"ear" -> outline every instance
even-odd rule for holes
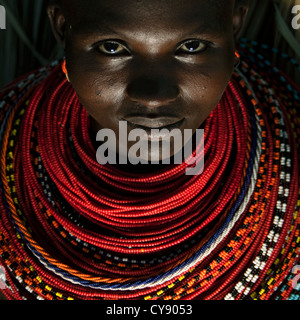
[[[65,49],[65,38],[66,20],[64,15],[60,6],[58,5],[52,4],[54,5],[49,5],[47,8],[47,12],[54,35],[59,44]]]
[[[235,39],[238,40],[238,39],[241,35],[242,30],[245,23],[249,7],[246,5],[239,5],[234,9],[233,24],[233,31]]]

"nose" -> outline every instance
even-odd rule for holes
[[[127,87],[127,94],[129,98],[133,101],[146,106],[150,108],[157,107],[169,104],[174,101],[178,98],[180,92],[179,87],[176,83],[175,77],[170,74],[166,75],[161,72],[153,72],[153,70],[147,73],[145,69],[141,75],[141,73],[134,77],[130,82]]]

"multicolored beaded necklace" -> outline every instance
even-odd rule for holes
[[[292,269],[299,263],[300,239],[300,201],[299,168],[300,134],[299,88],[276,68],[262,55],[256,52],[259,45],[242,40],[240,47],[241,63],[236,69],[221,101],[205,122],[205,170],[200,176],[185,175],[185,163],[150,173],[138,174],[123,171],[111,165],[99,165],[96,160],[96,150],[91,138],[89,116],[79,102],[71,84],[66,81],[59,64],[41,69],[24,77],[5,90],[0,99],[1,180],[0,185],[0,265],[5,271],[5,286],[1,286],[2,292],[8,299],[85,300],[140,299],[188,300],[193,299],[300,299],[300,286],[294,286]],[[300,70],[299,66],[292,60],[293,65]]]

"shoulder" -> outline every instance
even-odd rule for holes
[[[244,38],[240,43],[239,50],[241,58],[241,62],[235,73],[238,79],[242,78],[248,85],[247,88],[251,90],[256,99],[261,105],[265,105],[265,112],[269,112],[271,105],[275,105],[285,112],[294,113],[299,120],[300,118],[300,112],[299,108],[300,100],[300,87],[298,82],[297,84],[298,76],[300,79],[300,66],[296,60],[291,58],[286,54],[279,52],[277,49],[271,48],[266,45],[261,45],[253,41],[248,41]],[[289,66],[293,66],[293,75],[285,73]],[[279,68],[276,63],[279,59],[280,57],[281,63]]]
[[[48,79],[46,78],[59,69],[57,60],[48,66],[40,68],[20,77],[5,87],[0,91],[0,132],[4,133],[3,132],[5,125],[9,118],[11,114],[15,112],[22,105],[26,104],[26,100],[30,98],[30,97],[34,91],[38,90],[42,83]]]

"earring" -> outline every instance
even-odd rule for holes
[[[68,77],[68,72],[66,66],[66,61],[65,58],[62,64],[62,70],[65,75],[68,82],[70,82],[69,75]]]
[[[237,67],[239,66],[240,62],[240,55],[236,49],[235,54],[235,61],[234,66]]]

